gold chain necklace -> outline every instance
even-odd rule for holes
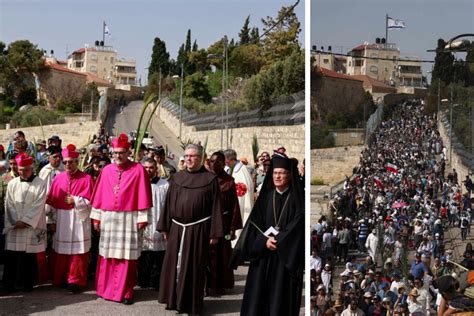
[[[275,200],[276,192],[276,188],[273,193],[273,212],[275,224],[275,229],[278,231],[280,227],[279,226],[281,219],[285,209],[291,193],[289,193],[284,203],[280,214],[277,221],[277,219],[275,205],[276,205]]]

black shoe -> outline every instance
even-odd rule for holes
[[[133,298],[125,298],[122,303],[125,305],[130,305],[134,304],[134,302]]]
[[[67,291],[72,294],[77,294],[80,290],[79,286],[78,286],[75,284],[69,284],[67,287]]]

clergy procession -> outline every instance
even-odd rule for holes
[[[453,250],[454,238],[463,242],[470,233],[470,227],[474,218],[471,182],[468,174],[463,182],[454,169],[448,170],[449,158],[438,130],[436,117],[424,114],[422,101],[414,100],[397,105],[387,120],[382,122],[373,135],[369,145],[361,154],[359,163],[351,177],[347,177],[343,188],[333,201],[330,217],[322,216],[312,229],[311,279],[311,308],[313,315],[424,315],[444,315],[460,312],[474,313],[474,295],[466,271],[474,269],[474,255],[472,244],[467,242]],[[460,256],[455,258],[455,250]]]
[[[109,139],[102,128],[87,148],[79,149],[73,144],[63,144],[60,136],[54,135],[47,140],[29,141],[23,131],[16,131],[9,146],[0,145],[0,203],[0,264],[4,264],[1,297],[18,292],[31,292],[38,286],[52,285],[79,296],[88,288],[88,280],[95,280],[94,288],[98,298],[128,305],[135,303],[134,291],[137,287],[157,291],[155,298],[169,310],[192,314],[202,314],[205,296],[225,296],[234,286],[234,269],[248,265],[248,274],[241,307],[241,315],[299,315],[303,288],[304,252],[304,166],[288,156],[284,147],[260,154],[253,166],[233,149],[215,152],[208,156],[201,144],[187,144],[176,168],[169,160],[163,146],[148,148],[136,143],[125,134]],[[136,145],[137,156],[131,155]]]

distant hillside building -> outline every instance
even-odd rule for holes
[[[328,69],[336,72],[346,74],[346,67],[347,57],[343,56],[336,55],[331,52],[316,51],[316,52],[311,53],[314,61],[312,67],[317,66],[316,67]]]
[[[67,67],[73,70],[84,73],[87,72],[91,73],[97,77],[115,85],[124,85],[133,86],[137,85],[136,61],[132,59],[125,60],[117,58],[117,51],[111,46],[101,46],[96,42],[96,46],[81,48],[73,52],[69,57]]]
[[[422,87],[422,81],[421,60],[414,58],[400,57],[400,51],[394,43],[371,43],[373,44],[366,43],[353,48],[349,53],[350,57],[347,58],[347,75],[365,75],[391,86],[396,87]],[[403,92],[407,89],[402,89]]]

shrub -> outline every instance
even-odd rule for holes
[[[58,113],[54,111],[48,110],[42,107],[36,107],[36,106],[26,111],[18,111],[12,116],[11,121],[16,128],[24,127],[37,126],[41,125],[60,124],[65,122],[64,118]]]
[[[325,184],[323,179],[317,178],[313,178],[311,181],[311,185],[323,185]]]
[[[334,147],[335,142],[333,134],[329,131],[327,126],[317,125],[313,124],[311,127],[311,149],[324,148]]]

